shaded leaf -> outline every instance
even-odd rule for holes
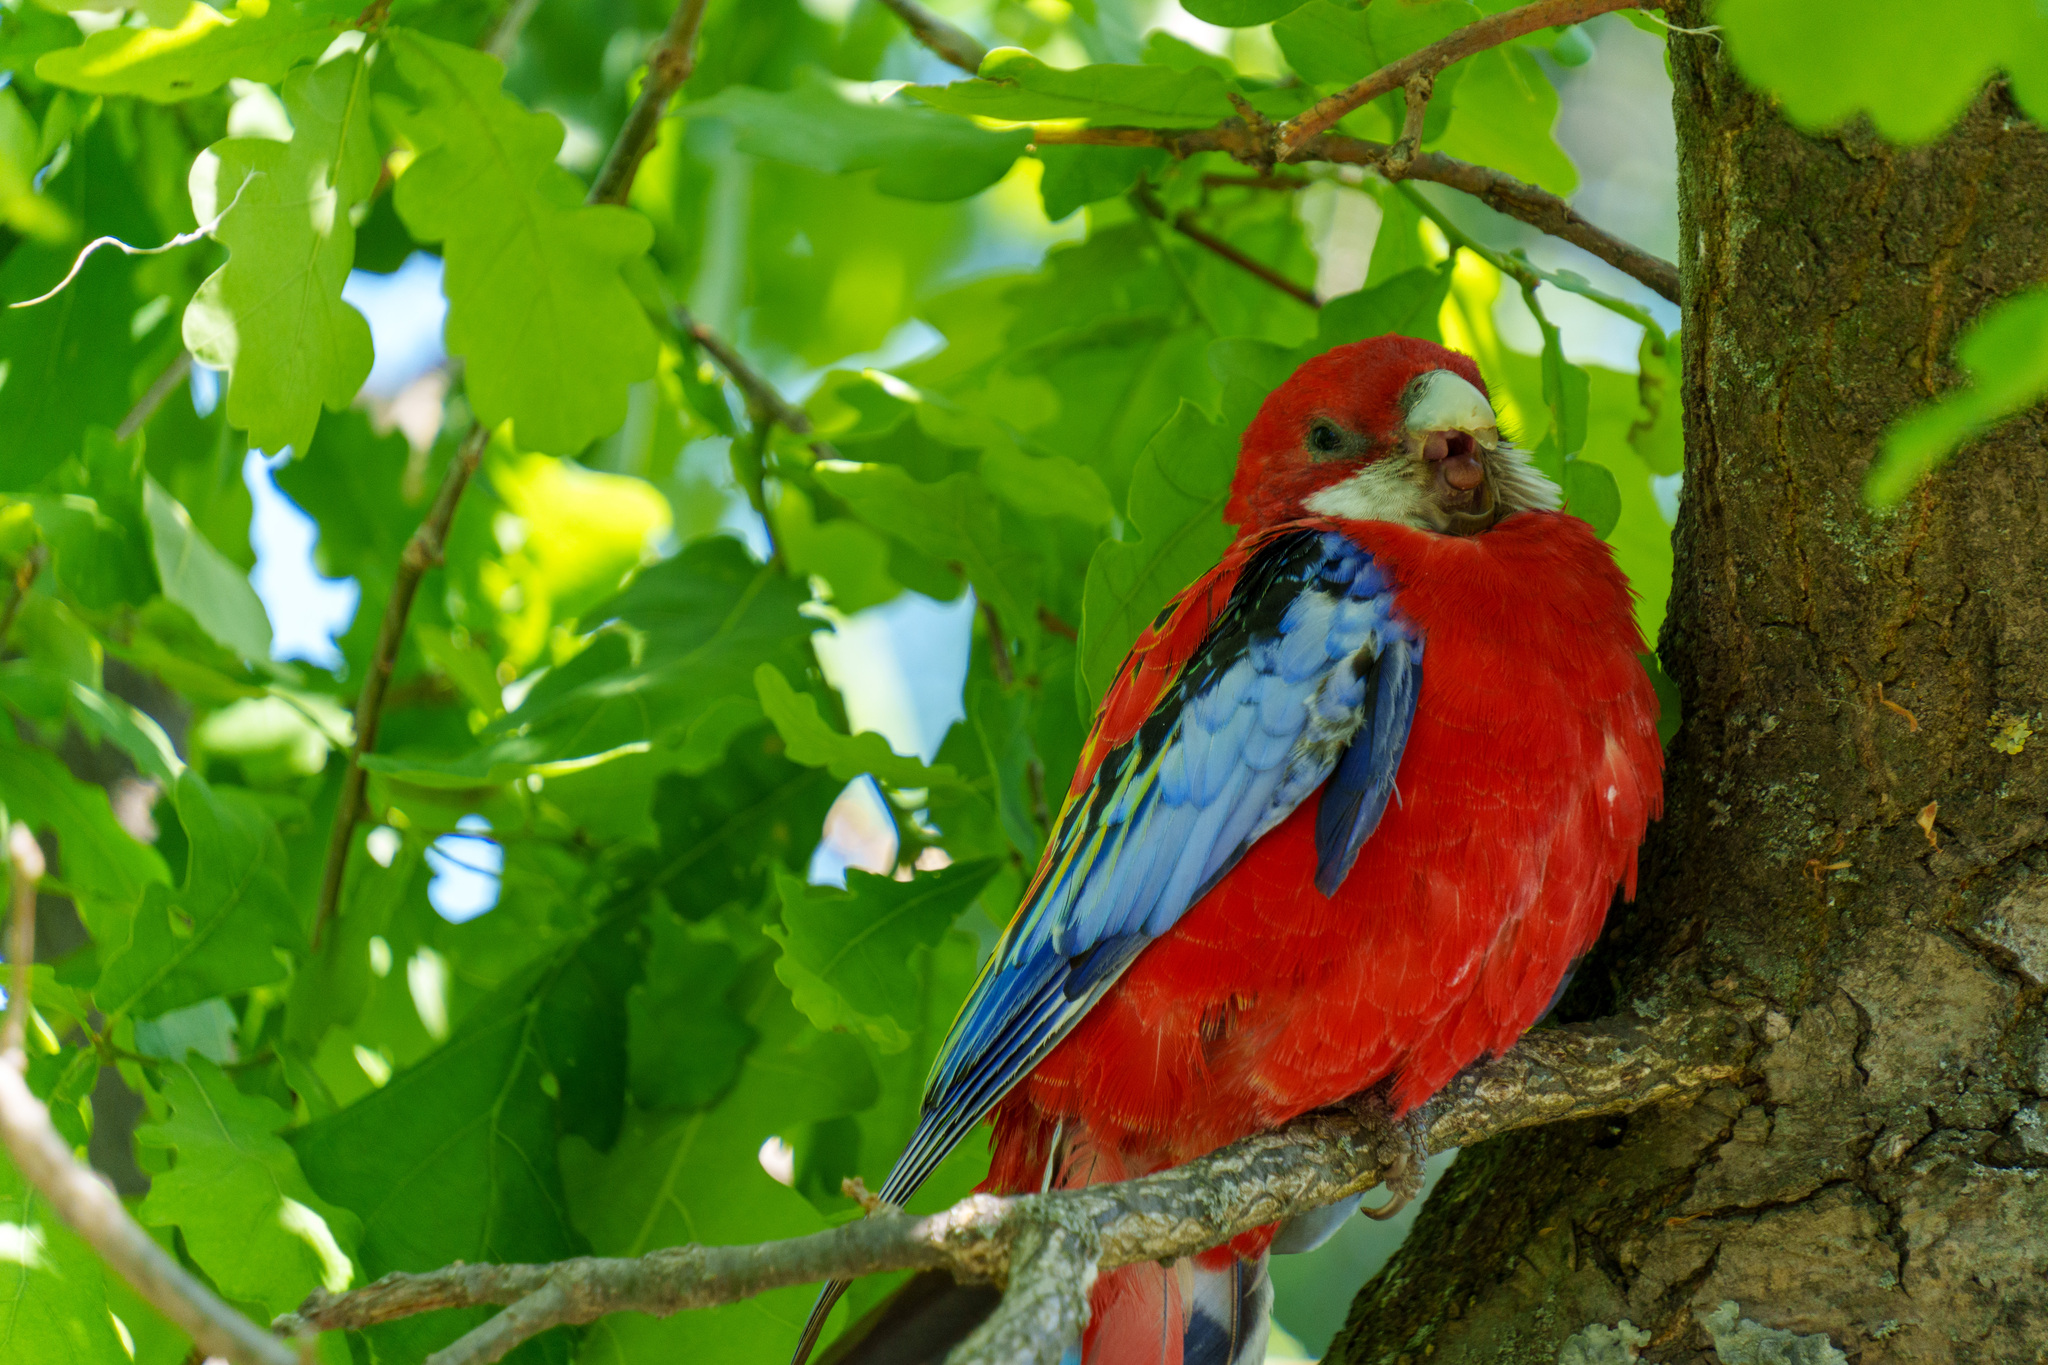
[[[128,944],[113,952],[94,990],[95,1004],[105,1014],[152,1016],[217,995],[230,995],[286,976],[278,949],[302,950],[304,937],[291,900],[280,878],[284,856],[273,820],[247,790],[211,787],[190,768],[180,776],[176,790],[177,814],[191,852],[186,877],[177,890],[160,883],[150,883]]]
[[[0,742],[0,798],[10,818],[57,835],[57,880],[76,900],[81,916],[105,955],[127,940],[130,924],[148,886],[168,883],[169,874],[156,850],[133,840],[114,817],[105,789],[74,779],[55,755],[44,750]]]
[[[857,104],[842,98],[821,74],[806,71],[793,91],[773,92],[733,85],[710,99],[683,106],[690,118],[717,118],[734,126],[741,151],[831,173],[879,170],[876,185],[884,193],[920,200],[952,200],[974,195],[999,180],[1031,141],[1025,130],[991,131],[964,120],[896,104]]]
[[[912,790],[952,782],[957,777],[949,767],[928,767],[916,758],[896,754],[882,735],[867,730],[850,736],[839,732],[821,717],[815,697],[795,691],[776,667],[763,663],[754,675],[763,711],[782,736],[790,759],[806,766],[823,767],[843,783],[866,773],[888,785]]]
[[[227,559],[194,527],[187,511],[151,478],[144,487],[144,503],[151,531],[153,556],[164,596],[187,611],[211,637],[252,661],[269,658],[272,627],[264,608],[244,573]]]
[[[1219,73],[1209,68],[1182,70],[1159,66],[1102,64],[1067,70],[1052,67],[1019,48],[998,48],[990,52],[980,68],[980,78],[941,86],[908,86],[904,93],[930,106],[953,113],[1006,120],[1073,119],[1140,127],[1177,127],[1210,123],[1234,115],[1227,95],[1230,87]]]
[[[781,738],[765,726],[734,740],[723,763],[696,777],[673,774],[663,777],[654,790],[653,815],[660,836],[656,871],[649,881],[688,919],[701,919],[735,902],[751,904],[763,897],[771,869],[802,867],[818,839],[824,818],[843,784],[817,768],[799,765],[783,755]]]
[[[1215,564],[1233,535],[1221,517],[1236,464],[1236,438],[1185,400],[1178,411],[1145,448],[1132,479],[1128,513],[1133,539],[1105,542],[1093,553],[1087,577],[1079,653],[1080,675],[1090,711],[1106,690],[1141,632],[1168,600]]]
[[[651,908],[644,922],[648,932],[647,978],[627,995],[629,1077],[634,1104],[647,1111],[706,1108],[726,1091],[738,1074],[743,1057],[756,1041],[757,1033],[727,1002],[742,964],[731,944],[712,934],[695,932],[666,908]]]
[[[0,1338],[10,1358],[25,1361],[62,1361],[70,1365],[131,1365],[108,1308],[108,1274],[98,1257],[53,1210],[46,1198],[27,1184],[4,1149],[0,1147],[0,1226],[7,1229],[9,1255],[0,1256]]]
[[[900,1052],[912,1041],[909,1029],[920,1021],[921,991],[910,961],[915,950],[933,948],[997,870],[997,860],[987,859],[914,875],[908,882],[852,869],[847,872],[847,889],[813,886],[786,874],[777,877],[782,923],[764,930],[783,950],[774,967],[799,1008],[821,1031],[848,1030],[866,1037],[884,1054]]]

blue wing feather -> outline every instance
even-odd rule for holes
[[[1045,872],[993,955],[933,1065],[920,1124],[881,1193],[900,1205],[959,1140],[1071,1029],[1148,944],[1165,932],[1265,834],[1318,789],[1316,886],[1334,893],[1387,806],[1418,694],[1423,641],[1395,610],[1393,587],[1365,551],[1334,531],[1305,527],[1262,548],[1242,572],[1203,640],[1134,737],[1105,756],[1090,785],[1070,799],[1048,843]]]

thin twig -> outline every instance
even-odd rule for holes
[[[521,33],[539,7],[541,0],[512,0],[512,4],[492,27],[479,46],[502,64],[509,64]]]
[[[37,887],[46,870],[43,855],[31,827],[18,819],[9,827],[7,840],[11,882],[8,954],[10,974],[4,1032],[0,1032],[0,1054],[10,1058],[24,1054],[31,1005]]]
[[[632,1260],[588,1257],[544,1266],[456,1265],[421,1274],[393,1273],[369,1286],[337,1295],[318,1290],[274,1325],[278,1331],[354,1330],[442,1308],[532,1303],[508,1324],[482,1327],[435,1358],[436,1365],[465,1365],[493,1359],[515,1334],[631,1310],[655,1315],[734,1302],[777,1288],[888,1271],[944,1268],[960,1279],[1008,1283],[1012,1296],[1026,1288],[1039,1308],[1009,1315],[1046,1324],[1078,1324],[1085,1309],[1088,1269],[1178,1258],[1217,1245],[1244,1231],[1323,1207],[1369,1188],[1408,1150],[1406,1140],[1361,1108],[1315,1113],[1192,1162],[1133,1181],[1017,1197],[975,1196],[938,1215],[881,1215],[802,1238],[747,1246],[667,1248]],[[1439,1152],[1525,1126],[1627,1111],[1740,1079],[1755,1044],[1742,1018],[1711,1005],[1701,1012],[1538,1030],[1504,1055],[1454,1080],[1426,1109],[1427,1146]],[[981,1352],[973,1360],[1008,1359]]]
[[[1591,224],[1562,198],[1500,172],[1438,153],[1415,154],[1398,178],[1440,183],[1474,196],[1496,210],[1580,247],[1636,279],[1672,302],[1680,301],[1677,267]],[[1110,126],[1080,128],[1057,125],[1034,125],[1033,138],[1038,145],[1091,145],[1163,148],[1180,159],[1207,151],[1221,151],[1254,165],[1259,153],[1252,133],[1235,120],[1209,129],[1157,129]],[[1393,148],[1385,143],[1324,133],[1306,145],[1294,160],[1358,165],[1383,171]],[[1297,188],[1262,174],[1240,183],[1281,188]]]
[[[882,0],[883,4],[900,18],[918,41],[944,60],[971,75],[977,75],[988,50],[970,35],[934,13],[916,0]]]
[[[762,408],[773,421],[800,436],[808,436],[812,429],[807,416],[799,409],[788,403],[774,386],[745,360],[733,346],[707,325],[695,319],[686,308],[675,307],[673,316],[676,326],[696,341],[739,388],[750,406]]]
[[[427,515],[403,550],[355,711],[353,741],[348,751],[346,772],[331,831],[311,942],[317,954],[326,927],[336,912],[356,825],[361,816],[367,775],[361,764],[362,756],[374,750],[386,696],[405,632],[412,602],[426,570],[441,564],[446,538],[460,500],[488,445],[490,431],[474,423],[458,448]]]
[[[181,348],[178,354],[158,376],[116,427],[114,435],[117,442],[125,442],[146,424],[165,399],[190,374],[193,358],[189,351]]]
[[[625,204],[640,163],[653,144],[667,104],[694,70],[697,34],[708,0],[681,0],[667,27],[647,56],[644,84],[591,188],[587,202],[594,204]]]
[[[183,1269],[136,1224],[105,1181],[73,1158],[68,1143],[54,1129],[48,1111],[26,1084],[25,1028],[29,1004],[28,969],[33,956],[35,889],[45,870],[42,852],[27,824],[16,822],[9,831],[8,846],[13,880],[10,955],[13,966],[8,1017],[0,1059],[0,1137],[22,1176],[87,1244],[149,1303],[189,1335],[206,1356],[219,1356],[240,1365],[300,1365],[298,1352],[234,1310]]]
[[[1390,178],[1399,178],[1405,174],[1420,146],[1430,98],[1433,92],[1434,76],[1424,72],[1410,77],[1405,86],[1405,112],[1402,130],[1380,169]]]
[[[1222,239],[1202,229],[1190,211],[1184,211],[1168,219],[1165,210],[1147,188],[1142,187],[1132,195],[1133,200],[1144,212],[1161,221],[1169,221],[1178,232],[1225,260],[1312,309],[1320,308],[1320,301],[1311,290],[1292,281],[1274,269],[1256,260]]]
[[[1278,127],[1271,150],[1274,161],[1291,161],[1312,139],[1333,127],[1342,117],[1382,95],[1404,87],[1415,75],[1431,76],[1461,59],[1544,28],[1574,24],[1607,12],[1639,7],[1639,0],[1540,0],[1481,20],[1389,64],[1340,92],[1326,97]]]

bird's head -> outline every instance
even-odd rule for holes
[[[1424,340],[1384,335],[1335,348],[1306,362],[1268,397],[1244,434],[1226,518],[1247,532],[1309,515],[1392,522],[1446,534],[1478,534],[1516,510],[1558,508],[1562,492],[1518,448],[1503,439],[1480,373],[1471,358]]]

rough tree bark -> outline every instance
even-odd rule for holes
[[[1943,142],[1899,150],[1859,126],[1826,138],[1798,135],[1734,73],[1715,38],[1674,33],[1685,325],[1686,487],[1663,660],[1684,694],[1685,725],[1671,752],[1667,818],[1652,832],[1640,904],[1621,912],[1566,1011],[1592,1015],[1625,1000],[1678,1009],[1706,997],[1745,1007],[1762,1046],[1747,1084],[1628,1117],[1533,1129],[1467,1151],[1426,1208],[1401,1254],[1360,1296],[1330,1358],[1358,1365],[1549,1362],[1585,1325],[1627,1318],[1650,1333],[1645,1360],[1706,1363],[1717,1358],[1699,1316],[1732,1299],[1745,1319],[1827,1338],[1853,1362],[2048,1362],[2048,722],[2048,415],[2039,408],[1978,440],[1891,515],[1866,512],[1859,490],[1885,427],[1902,412],[1960,381],[1950,357],[1957,334],[1991,301],[2048,277],[2048,140],[1994,84]],[[1704,3],[1673,5],[1674,24],[1705,25]]]

